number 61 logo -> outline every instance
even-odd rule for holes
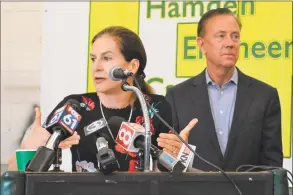
[[[63,121],[71,130],[75,130],[78,124],[78,120],[72,115],[70,114],[65,115],[62,119],[62,123]]]

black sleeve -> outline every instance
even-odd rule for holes
[[[172,127],[173,126],[172,123],[173,125],[172,118],[172,114],[171,107],[168,101],[164,98],[164,100],[162,102],[160,109],[160,113],[161,113],[160,115],[163,120],[170,126]],[[159,129],[160,133],[168,133],[170,130],[170,128],[166,126],[163,122],[160,121],[159,124]]]
[[[159,97],[156,101],[151,104],[155,110],[158,115],[170,126],[172,127],[172,120],[171,107],[167,100],[162,96],[156,96]],[[171,130],[154,114],[152,118],[154,127],[155,129],[155,134],[151,137],[153,137],[152,142],[156,147],[157,145],[157,140],[156,140],[159,136],[160,133],[167,133]]]
[[[171,107],[169,103],[163,96],[159,107],[158,108],[158,113],[160,117],[168,123],[168,125],[172,127],[172,112]],[[158,127],[155,132],[156,132],[155,136],[153,136],[153,144],[157,147],[161,149],[163,149],[157,146],[157,140],[156,140],[159,136],[160,133],[168,133],[170,130],[164,123],[160,121],[160,119],[156,116],[154,116],[158,122]],[[163,166],[157,162],[157,168],[162,172],[168,172],[168,170]]]
[[[173,127],[178,134],[180,132],[179,127],[178,119],[177,116],[176,107],[175,103],[173,99],[173,95],[171,89],[172,88],[168,88],[166,94],[166,96],[165,96],[171,107],[171,112],[170,110],[172,117]]]
[[[273,166],[282,167],[283,165],[282,139],[281,132],[281,113],[280,102],[277,90],[275,89],[271,99],[270,100],[268,106],[266,110],[265,115],[262,132],[262,136],[260,162],[262,165]]]

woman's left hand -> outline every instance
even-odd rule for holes
[[[183,144],[177,136],[173,134],[161,133],[160,135],[159,133],[159,138],[157,138],[158,146],[162,147],[164,151],[174,156],[175,157],[177,157],[181,148],[182,144]],[[192,119],[189,123],[184,129],[180,131],[179,135],[184,141],[188,142],[188,138],[190,134],[190,132],[197,123],[198,121],[198,119],[194,118],[196,119]]]

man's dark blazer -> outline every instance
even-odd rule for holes
[[[196,152],[205,159],[227,171],[235,171],[238,166],[246,164],[278,166],[282,166],[283,158],[281,134],[281,113],[279,97],[276,89],[260,81],[246,75],[237,68],[238,72],[238,82],[235,108],[227,145],[225,154],[223,155],[220,149],[216,133],[212,114],[209,99],[205,74],[205,71],[167,90],[166,97],[172,107],[174,128],[178,132],[184,128],[193,118],[198,118],[198,123],[192,130],[188,142],[196,147]],[[217,171],[212,167],[195,156],[193,167],[206,171]]]

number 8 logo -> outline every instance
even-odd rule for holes
[[[119,135],[119,139],[123,141],[123,144],[128,145],[130,143],[131,139],[131,132],[127,131],[123,128],[123,129],[120,130]]]

